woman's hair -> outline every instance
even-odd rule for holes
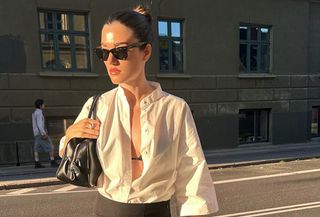
[[[106,21],[105,24],[110,24],[114,21],[118,21],[129,28],[133,30],[135,37],[140,41],[138,42],[143,42],[152,43],[153,37],[151,25],[152,25],[152,18],[151,16],[144,7],[139,5],[132,10],[124,10],[117,12],[114,13],[109,16]]]
[[[35,104],[36,109],[37,108],[40,108],[41,106],[42,104],[43,106],[44,101],[41,99],[37,99],[34,104]]]

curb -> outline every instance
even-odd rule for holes
[[[51,185],[59,185],[66,184],[54,177],[51,177],[49,178],[32,179],[13,181],[9,181],[1,183],[0,184],[0,190],[5,190],[22,188],[39,187]]]
[[[316,155],[318,156],[312,156],[298,157],[280,158],[264,160],[249,161],[239,162],[226,163],[218,164],[208,164],[209,171],[210,170],[221,169],[225,168],[229,168],[245,166],[258,165],[263,164],[267,164],[283,162],[287,162],[299,160],[318,159],[320,158],[320,156]]]

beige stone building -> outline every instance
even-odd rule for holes
[[[31,121],[34,99],[43,98],[47,107],[45,111],[49,132],[55,142],[55,146],[67,126],[74,120],[86,99],[96,93],[109,90],[114,87],[107,76],[104,66],[95,56],[92,48],[99,46],[101,29],[105,19],[111,12],[130,7],[141,2],[146,3],[150,6],[154,25],[153,59],[148,63],[147,70],[149,79],[160,82],[164,90],[183,98],[189,103],[194,115],[204,150],[227,148],[235,148],[246,144],[257,145],[277,145],[304,142],[320,136],[319,116],[320,112],[320,0],[206,0],[198,1],[156,0],[149,1],[67,0],[0,0],[0,164],[16,163],[18,153],[20,162],[29,162],[33,160],[32,148],[33,140]]]

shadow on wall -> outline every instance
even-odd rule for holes
[[[5,73],[10,72],[25,72],[26,70],[26,55],[24,47],[24,42],[19,37],[10,35],[2,35],[0,38],[0,73],[3,72]]]

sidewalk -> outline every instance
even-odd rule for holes
[[[209,168],[213,169],[231,167],[253,165],[257,164],[274,163],[282,161],[288,161],[308,159],[315,158],[320,158],[320,141],[311,141],[306,143],[287,144],[279,145],[263,145],[257,146],[253,145],[249,146],[245,146],[234,149],[223,149],[219,150],[207,151],[205,153]]]
[[[300,160],[314,158],[320,158],[320,141],[312,141],[307,143],[276,145],[266,145],[241,147],[234,149],[225,149],[209,151],[204,152],[210,169],[214,169],[239,166],[244,166],[257,164],[272,163],[284,161]],[[33,187],[59,184],[64,184],[56,178],[55,173],[57,168],[51,168],[49,164],[44,164],[47,168],[35,169],[33,163],[28,165],[16,166],[0,166],[0,190],[7,189]]]

